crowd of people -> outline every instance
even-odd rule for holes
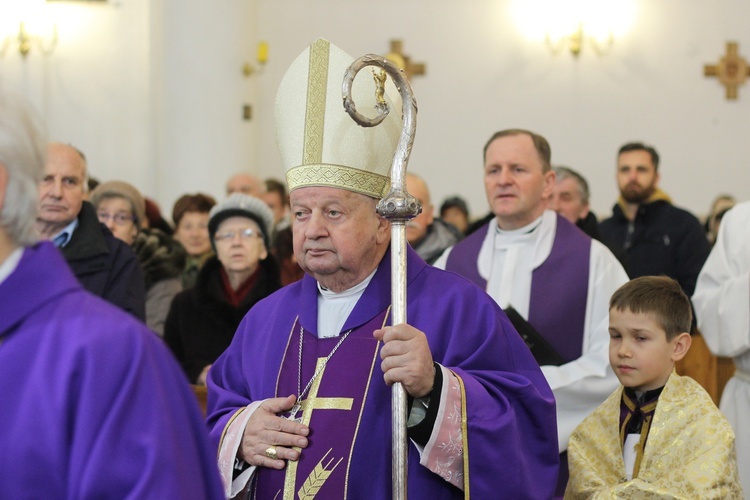
[[[659,154],[651,144],[627,142],[616,152],[613,172],[620,192],[608,219],[591,212],[589,184],[579,171],[552,163],[552,147],[542,134],[522,129],[502,129],[485,142],[483,170],[489,214],[473,219],[462,196],[454,195],[433,206],[426,175],[405,174],[405,189],[419,201],[423,211],[405,224],[407,323],[393,325],[391,306],[391,223],[375,209],[390,187],[391,163],[402,129],[399,113],[389,114],[378,127],[360,128],[340,108],[340,77],[353,59],[326,40],[317,40],[293,64],[280,85],[279,97],[276,127],[287,182],[241,172],[226,180],[226,196],[219,200],[206,193],[185,194],[175,202],[169,223],[154,200],[120,178],[93,182],[85,154],[72,145],[46,141],[31,111],[0,92],[0,441],[1,491],[12,496],[183,498],[389,498],[391,494],[391,385],[401,383],[408,396],[408,493],[415,498],[569,498],[612,497],[739,498],[750,489],[750,434],[744,426],[750,407],[750,240],[747,235],[750,204],[718,196],[704,222],[676,205],[659,186]],[[699,384],[674,372],[699,333],[715,355],[734,357],[737,372],[726,387],[719,410]],[[376,79],[353,92],[362,100],[401,101]],[[210,397],[204,422],[187,384],[207,386]]]

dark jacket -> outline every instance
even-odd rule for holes
[[[231,343],[236,330],[244,316],[254,304],[280,288],[279,266],[271,256],[260,262],[260,272],[255,284],[238,308],[233,307],[226,299],[222,283],[221,272],[222,265],[215,255],[209,259],[200,270],[194,287],[183,291],[175,296],[166,319],[164,334],[164,339],[182,366],[191,383],[195,383],[204,367],[213,363]]]
[[[80,283],[90,292],[127,311],[143,321],[145,317],[145,293],[143,273],[135,253],[129,245],[114,237],[107,227],[99,222],[94,207],[88,202],[84,201],[78,216],[78,225],[67,245],[60,250]]]
[[[576,221],[576,226],[578,227],[585,233],[590,237],[599,241],[603,241],[599,229],[599,224],[596,215],[590,211],[585,218],[581,218]]]
[[[666,275],[678,281],[687,295],[691,296],[694,291],[698,275],[710,251],[710,247],[700,223],[697,218],[685,210],[674,207],[662,193],[660,198],[640,206],[633,223],[627,219],[619,203],[613,207],[613,216],[603,221],[599,227],[603,240],[622,261],[624,267],[631,279],[648,275]]]
[[[447,248],[449,248],[462,239],[462,235],[459,230],[452,225],[436,217],[427,229],[426,235],[412,246],[418,255],[429,264],[433,264]]]

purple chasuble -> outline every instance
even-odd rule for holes
[[[289,462],[284,470],[260,468],[256,479],[254,498],[306,498],[310,495],[320,495],[319,498],[345,498],[353,445],[357,437],[373,370],[377,365],[380,344],[371,333],[383,326],[386,315],[386,310],[360,327],[354,328],[326,363],[325,360],[345,334],[339,337],[319,339],[308,331],[303,332],[298,322],[291,335],[280,371],[276,397],[283,397],[290,394],[298,395],[311,383],[302,400],[301,422],[311,428],[307,447],[297,462]],[[302,371],[299,375],[299,342],[303,335]]]
[[[541,265],[532,271],[531,289],[528,321],[568,363],[581,356],[585,321],[591,246],[591,239],[578,228],[558,214],[554,241],[549,255]],[[485,226],[466,238],[454,247],[447,259],[446,270],[457,272],[486,290],[487,281],[479,275],[477,262],[480,250],[488,231],[493,225],[494,219]]]
[[[463,492],[420,463],[420,455],[413,443],[409,444],[408,496],[413,499],[499,498],[518,498],[549,499],[553,494],[559,463],[553,395],[534,358],[499,307],[484,291],[461,277],[427,265],[411,248],[407,248],[407,316],[409,324],[425,333],[434,360],[450,370],[455,380],[460,380],[464,406],[460,435],[451,436],[451,443],[435,443],[436,448],[449,445],[462,446],[464,461],[463,479],[467,489]],[[343,326],[342,331],[354,329],[328,363],[318,390],[320,397],[350,397],[340,393],[350,382],[334,380],[334,365],[348,362],[348,345],[363,352],[356,352],[353,373],[336,371],[337,378],[360,377],[360,370],[370,374],[370,380],[358,389],[365,401],[362,410],[355,399],[350,410],[313,409],[310,418],[310,447],[301,450],[301,463],[309,452],[312,456],[304,464],[305,471],[315,468],[329,448],[351,439],[350,415],[362,412],[351,449],[331,474],[346,474],[346,498],[350,500],[391,499],[391,388],[384,383],[379,357],[373,361],[375,346],[364,339],[382,324],[384,311],[390,306],[390,250]],[[307,275],[302,280],[285,287],[255,305],[242,322],[229,348],[213,365],[208,377],[208,421],[216,450],[233,415],[253,401],[298,393],[299,325],[304,327],[302,390],[313,374],[311,357],[326,357],[337,340],[311,340],[317,330],[317,283]],[[327,470],[332,469],[342,455],[329,453],[321,465]],[[300,489],[304,471],[298,469],[296,488]],[[349,437],[339,437],[338,420]],[[337,494],[330,497],[322,492],[316,498],[343,498]],[[281,364],[288,373],[279,378]],[[328,385],[343,383],[342,389]],[[270,498],[259,494],[254,498]]]
[[[214,451],[209,448],[207,430],[195,398],[179,365],[160,339],[142,323],[119,308],[84,290],[53,243],[43,242],[25,249],[17,268],[0,284],[0,457],[0,497],[10,499],[29,498],[105,498],[164,499],[181,498],[224,499]]]

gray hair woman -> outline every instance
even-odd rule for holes
[[[258,198],[235,192],[210,210],[208,226],[210,239],[216,255],[208,259],[200,270],[194,287],[178,294],[172,303],[165,326],[165,340],[183,367],[191,383],[203,385],[210,366],[229,345],[241,320],[254,304],[280,288],[280,276],[278,264],[268,251],[273,223],[272,213],[265,203]]]

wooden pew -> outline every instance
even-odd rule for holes
[[[735,367],[731,358],[717,357],[711,354],[701,334],[697,333],[692,336],[692,346],[684,358],[676,364],[677,374],[689,376],[698,382],[709,394],[714,402],[718,405],[725,385],[734,372]]]
[[[196,396],[204,417],[206,416],[207,392],[207,387],[205,386],[191,384],[191,388]]]

